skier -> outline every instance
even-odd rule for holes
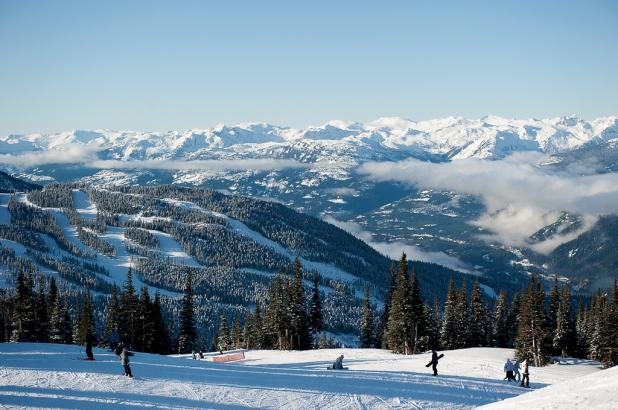
[[[438,355],[435,349],[432,349],[432,356],[431,363],[433,372],[433,376],[437,376],[438,374],[437,369],[438,359],[439,361]]]
[[[520,371],[521,365],[519,360],[516,360],[513,366],[514,375],[517,382],[518,382],[521,380],[521,376]]]
[[[113,352],[116,352],[119,340],[119,336],[117,330],[114,328],[111,333],[110,336],[109,340],[110,344],[110,348],[111,348]]]
[[[88,329],[86,335],[86,348],[87,360],[94,360],[92,349],[94,341],[94,337],[90,329]]]
[[[504,366],[504,370],[506,373],[506,377],[504,378],[508,381],[515,380],[513,374],[513,364],[510,359],[511,358],[507,358],[507,360]]]
[[[193,360],[197,360],[197,356],[195,350],[192,350],[192,358]]]
[[[132,374],[131,369],[129,365],[130,360],[129,359],[129,353],[123,345],[122,350],[120,354],[120,359],[122,366],[123,364],[124,371],[124,375],[131,378],[133,377]]]
[[[529,388],[529,369],[528,360],[524,359],[523,363],[522,361],[523,377],[522,375],[520,386],[522,387]]]
[[[204,357],[202,349],[199,349],[199,357],[200,359],[204,359]]]

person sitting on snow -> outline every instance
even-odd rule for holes
[[[340,370],[344,369],[343,368],[342,361],[343,361],[344,355],[340,355],[335,361],[333,364],[333,369]]]

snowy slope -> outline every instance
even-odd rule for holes
[[[512,398],[529,391],[502,380],[502,361],[513,353],[507,349],[480,348],[446,352],[439,366],[440,377],[432,377],[424,366],[429,359],[429,354],[406,357],[378,350],[353,349],[319,350],[300,352],[246,351],[246,360],[233,364],[214,364],[210,360],[194,361],[185,356],[160,356],[138,353],[131,359],[135,380],[121,377],[121,366],[113,353],[95,348],[95,362],[79,360],[84,354],[80,347],[42,344],[0,344],[0,408],[36,408],[45,407],[109,409],[143,407],[175,409],[210,408],[228,409],[245,408],[295,408],[302,409],[325,408],[333,409],[388,408],[464,409]],[[533,370],[532,385],[534,389],[580,376],[595,378],[602,375],[594,363],[583,363],[567,367],[553,366]],[[349,371],[336,372],[324,369],[342,352]],[[616,405],[616,397],[606,397],[606,405]],[[616,388],[615,378],[603,385]]]

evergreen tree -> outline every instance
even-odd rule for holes
[[[396,287],[398,275],[395,263],[392,263],[390,267],[390,275],[391,279],[390,286],[385,297],[384,306],[381,312],[375,334],[376,336],[376,346],[386,349],[388,348],[388,340],[387,336],[388,326],[388,322],[390,315],[390,311],[392,296]]]
[[[196,332],[194,324],[193,292],[192,281],[192,274],[189,269],[187,276],[187,280],[184,293],[182,305],[182,310],[180,316],[180,323],[178,345],[178,353],[190,353],[194,347],[196,336]]]
[[[532,276],[523,298],[518,324],[517,333],[515,344],[516,354],[519,359],[530,358],[535,366],[542,366],[547,361],[547,331],[545,321],[544,298],[544,293],[541,281],[534,276]]]
[[[36,325],[36,315],[34,305],[34,297],[32,289],[32,278],[29,274],[27,277],[21,269],[16,280],[16,293],[13,304],[13,315],[11,320],[13,329],[10,340],[13,342],[31,342],[36,341],[36,335],[35,331]]]
[[[548,311],[547,318],[547,326],[549,333],[553,334],[556,329],[557,323],[557,318],[559,309],[560,299],[560,292],[557,275],[553,275],[552,282],[552,289],[550,294]]]
[[[220,325],[218,335],[218,350],[223,351],[230,350],[230,339],[228,327],[227,323],[227,319],[224,315],[220,315]]]
[[[561,295],[556,313],[556,324],[552,342],[554,350],[560,353],[562,357],[566,357],[572,355],[575,351],[576,340],[575,331],[571,315],[570,300],[570,293],[568,285],[563,285]]]
[[[56,303],[58,296],[58,290],[55,277],[51,276],[49,284],[49,289],[47,299],[47,307],[49,318],[51,318],[52,311]]]
[[[582,299],[581,295],[578,301],[578,305],[576,323],[576,356],[580,358],[586,358],[589,346],[588,339],[587,313],[583,298]]]
[[[420,350],[426,349],[427,341],[427,328],[425,306],[423,302],[419,283],[415,268],[413,268],[410,287],[409,304],[411,325],[412,337],[411,341],[412,345],[412,354],[416,354]]]
[[[232,329],[231,334],[231,338],[232,348],[234,349],[238,349],[242,348],[241,331],[241,325],[240,314],[236,314],[233,321]]]
[[[434,300],[433,307],[427,309],[427,314],[426,314],[428,326],[428,349],[440,349],[440,340],[441,318],[441,311],[439,299],[436,297]]]
[[[161,305],[161,296],[159,291],[157,288],[151,310],[153,327],[153,352],[160,354],[166,354],[171,351],[170,346],[169,336],[163,316]]]
[[[509,347],[509,311],[507,301],[507,295],[505,291],[501,291],[494,307],[492,326],[492,345],[496,347],[503,347],[501,348]]]
[[[118,331],[119,327],[120,317],[120,309],[118,297],[117,292],[117,285],[113,283],[111,293],[106,308],[107,312],[102,335],[100,342],[101,347],[105,347],[107,348],[111,347],[110,340],[109,340],[111,335],[114,330]]]
[[[288,297],[288,308],[290,323],[290,340],[289,345],[291,349],[299,349],[303,350],[309,348],[311,344],[309,332],[309,322],[307,316],[305,291],[303,287],[303,275],[302,266],[298,257],[297,257],[293,264],[294,279],[289,286]]]
[[[92,302],[91,297],[89,293],[85,293],[82,297],[80,305],[81,309],[78,316],[78,321],[77,321],[73,338],[75,343],[80,345],[85,344],[87,331],[90,330],[95,338],[96,340],[96,333],[94,319],[93,315]]]
[[[35,321],[36,319],[35,337],[36,341],[44,343],[49,341],[49,316],[47,302],[48,299],[45,293],[42,285],[39,285],[36,296],[35,303]]]
[[[136,344],[135,333],[136,333],[138,309],[138,301],[133,284],[132,277],[132,269],[128,268],[127,277],[120,298],[120,310],[119,335],[122,342],[131,349],[135,349]]]
[[[254,313],[252,317],[252,329],[251,327],[252,348],[259,349],[263,349],[264,331],[264,325],[262,316],[260,303],[257,299]]]
[[[458,307],[458,300],[457,293],[454,287],[455,286],[452,277],[449,281],[447,295],[444,310],[444,316],[440,333],[440,341],[443,349],[451,350],[457,348],[458,344],[458,333],[457,314],[456,310]]]
[[[407,256],[403,253],[400,262],[400,271],[395,290],[392,296],[387,332],[388,346],[394,352],[408,354],[412,353],[412,328],[410,296],[411,292],[410,287],[410,279],[408,275],[408,271]]]
[[[317,336],[323,329],[324,323],[322,311],[321,296],[320,298],[318,275],[317,273],[313,273],[313,282],[311,302],[310,315],[310,327],[313,338],[317,340]]]
[[[155,352],[155,332],[153,318],[153,308],[148,289],[145,285],[141,290],[138,308],[138,316],[139,322],[136,331],[139,349],[144,352],[148,352],[152,353]]]
[[[456,330],[458,336],[456,340],[456,348],[462,348],[470,346],[469,342],[470,326],[469,309],[467,297],[467,286],[464,278],[462,282],[461,288],[457,291],[456,300],[455,318]]]
[[[53,343],[66,344],[70,344],[73,342],[72,337],[72,322],[68,311],[67,302],[59,299],[61,298],[57,296],[50,320],[50,341]]]
[[[471,347],[485,346],[488,338],[486,333],[487,325],[486,310],[482,298],[482,292],[478,278],[473,285],[470,304],[468,345]]]
[[[373,308],[370,299],[369,287],[365,287],[365,290],[363,304],[363,312],[360,327],[360,348],[369,348],[374,347],[374,317]]]

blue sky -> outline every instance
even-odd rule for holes
[[[589,119],[618,113],[618,1],[489,1],[371,2],[177,1],[0,1],[0,134],[97,128],[155,130],[202,128],[216,124],[260,121],[297,126],[323,123],[331,118],[361,121],[394,115],[418,120],[453,115],[477,118],[487,114],[527,118],[575,114]]]

